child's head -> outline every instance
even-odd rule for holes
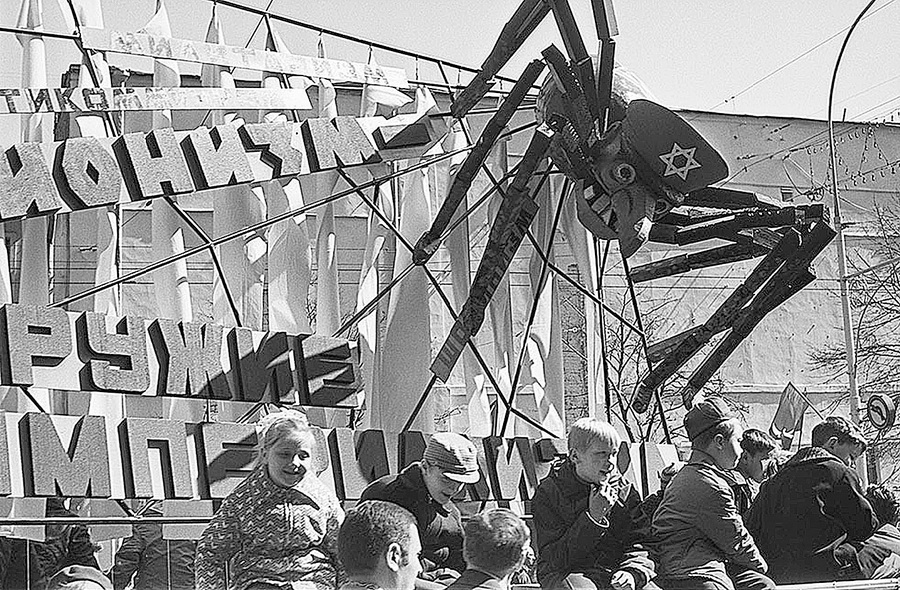
[[[765,480],[766,467],[772,452],[776,447],[776,441],[768,434],[757,429],[750,428],[744,431],[740,444],[742,450],[737,469],[745,476],[759,483]]]
[[[621,440],[617,432],[609,423],[593,418],[581,418],[570,427],[567,440],[570,461],[578,477],[587,482],[596,484],[604,480],[616,471],[616,465],[618,452]]]
[[[724,400],[717,398],[711,398],[696,402],[684,417],[684,427],[693,449],[704,453],[712,458],[721,469],[734,469],[737,464],[741,451],[740,442],[742,431],[740,424]]]
[[[866,450],[867,442],[861,431],[847,419],[839,416],[830,416],[814,427],[811,437],[812,446],[824,448],[849,466]]]
[[[265,465],[271,480],[282,487],[291,487],[299,483],[312,467],[316,443],[305,414],[295,410],[284,410],[266,415],[258,422],[258,448],[257,465]]]

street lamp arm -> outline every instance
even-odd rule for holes
[[[829,128],[831,129],[833,123],[832,118],[833,96],[839,67],[845,50],[852,34],[859,23],[868,11],[874,4],[876,0],[870,0],[868,3],[858,15],[848,31],[841,46],[834,68],[829,92],[828,111]]]

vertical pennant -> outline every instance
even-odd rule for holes
[[[369,211],[367,223],[367,234],[357,294],[356,312],[360,312],[376,297],[379,290],[378,262],[385,245],[389,230],[374,211]],[[371,406],[371,392],[377,391],[379,371],[375,368],[379,365],[378,345],[381,329],[378,320],[378,311],[377,306],[360,319],[357,325],[359,336],[360,364],[364,386],[363,396],[368,395],[370,401],[366,406]],[[385,89],[380,86],[364,84],[360,104],[360,116],[366,117],[375,116],[379,103],[394,109],[410,101],[409,97],[392,88]],[[375,204],[388,219],[393,219],[393,191],[390,182],[378,184],[373,191]],[[365,168],[370,178],[388,175],[393,169],[386,163]],[[377,67],[371,47],[368,61],[369,67]],[[368,420],[371,416],[367,412],[364,419]],[[361,404],[366,403],[362,398],[357,400]]]
[[[268,316],[270,329],[292,333],[309,333],[308,294],[311,276],[311,249],[307,216],[303,214],[270,226],[267,232],[268,262]],[[272,181],[263,185],[266,215],[270,218],[303,206],[304,201],[299,181],[295,178],[284,181]],[[281,88],[284,80],[290,88],[307,89],[313,81],[301,76],[284,76],[266,73],[264,77],[263,86]],[[266,46],[267,50],[282,53],[290,53],[280,36],[269,27]],[[288,121],[283,112],[262,113],[261,119],[267,122]]]
[[[96,210],[97,236],[97,264],[94,280],[95,285],[103,284],[118,277],[119,214],[117,205]],[[99,87],[107,87],[111,86],[109,66],[102,53],[92,51],[88,53],[89,63],[83,59],[79,73],[78,84],[80,88],[94,87],[94,76]],[[105,28],[99,0],[73,0],[71,4],[61,7],[65,15],[76,20],[72,23],[80,27]],[[104,117],[97,114],[84,114],[75,117],[77,127],[82,137],[107,138],[109,135]],[[120,315],[120,286],[114,286],[94,295],[94,311],[110,315]]]
[[[309,333],[308,296],[311,274],[311,250],[307,219],[305,214],[272,225],[268,231],[268,274],[269,326],[270,330],[294,333]],[[283,186],[278,180],[263,185],[268,217],[274,217],[292,209],[297,209],[303,206],[302,194],[297,180],[293,179]]]
[[[332,202],[317,210],[318,229],[316,241],[317,269],[316,334],[330,337],[340,326],[340,312],[339,305],[337,253],[337,238],[334,227],[334,218],[335,208]],[[333,119],[338,116],[335,90],[330,80],[321,77],[318,82],[318,112],[319,118]],[[338,177],[336,172],[329,171],[316,174],[316,200],[330,197],[334,190]],[[318,56],[323,59],[326,55],[321,37],[318,42]]]
[[[389,230],[374,211],[370,211],[367,220],[367,234],[357,294],[356,313],[361,312],[376,298],[380,288],[378,263],[385,246]],[[371,409],[371,400],[373,392],[378,390],[380,338],[381,330],[377,305],[365,315],[361,317],[357,325],[359,337],[360,363],[365,399],[357,400],[365,405]],[[393,192],[390,182],[378,184],[375,190],[375,204],[388,219],[393,219]],[[390,164],[380,164],[369,170],[373,177],[384,176],[392,170]],[[372,418],[369,411],[365,415],[366,420]]]
[[[527,358],[525,362],[530,364],[525,384],[530,383],[540,423],[551,432],[564,432],[564,376],[563,372],[561,326],[559,315],[559,295],[556,276],[548,269],[541,273],[543,262],[537,253],[533,251],[529,266],[532,302],[536,301],[537,310],[527,342]],[[549,181],[550,190],[543,190],[538,198],[542,200],[535,236],[540,247],[544,248],[551,238],[552,221],[559,195],[563,188],[561,179],[557,175]],[[552,263],[555,257],[551,250],[548,257]],[[540,281],[542,273],[545,281]]]
[[[157,303],[160,316],[181,321],[193,321],[192,306],[186,260],[182,259],[172,264],[167,265],[153,273]],[[159,260],[184,251],[184,236],[180,218],[170,205],[162,200],[155,200],[151,206],[152,243],[154,259]],[[180,73],[177,62],[169,60],[154,59],[153,86],[158,87],[180,87]],[[157,0],[155,14],[141,31],[166,37],[171,37],[171,29],[166,8],[163,0]],[[171,112],[157,110],[152,113],[152,125],[154,129],[172,126]]]
[[[215,322],[228,326],[242,325],[257,330],[262,329],[263,323],[262,299],[267,247],[262,233],[253,233],[217,246],[216,252],[220,262],[223,276],[216,272],[213,279],[213,315]],[[222,235],[233,233],[248,225],[262,221],[266,216],[263,189],[240,185],[218,188],[216,200],[222,205],[214,208],[213,217],[214,235]],[[201,82],[204,87],[235,88],[233,77],[228,68],[206,64],[201,68]],[[208,43],[225,44],[226,40],[214,5],[206,37]],[[231,124],[239,122],[235,114],[221,111],[212,111],[210,121],[212,125]],[[226,292],[226,283],[239,316],[236,318]]]
[[[49,301],[50,275],[49,217],[43,216],[22,219],[21,262],[18,301],[34,305],[47,305]],[[16,35],[22,47],[22,87],[47,87],[47,77],[44,38],[36,36]],[[22,140],[26,142],[37,142],[52,141],[52,114],[33,114],[26,117],[22,130]],[[44,29],[42,17],[43,0],[22,0],[17,22],[18,28],[40,31]],[[50,391],[33,389],[31,393],[45,410],[50,410]]]
[[[330,336],[340,328],[341,318],[339,306],[339,290],[336,235],[335,230],[334,207],[332,203],[328,203],[321,210],[316,244],[317,260],[317,296],[316,319],[316,334],[324,336]]]
[[[597,255],[594,241],[585,227],[577,221],[576,203],[574,198],[567,198],[561,216],[560,225],[578,268],[582,284],[592,293],[597,293]],[[586,352],[588,367],[588,415],[597,415],[597,392],[603,389],[602,385],[598,388],[598,378],[601,378],[602,365],[599,361],[601,355],[598,315],[598,306],[585,297],[584,305],[586,325]],[[577,182],[572,191],[583,191],[583,184]]]
[[[201,86],[205,88],[222,88],[235,89],[235,84],[231,71],[227,67],[204,63],[201,67]],[[215,44],[225,44],[225,38],[221,23],[218,17],[217,4],[213,3],[211,17],[204,42]],[[209,116],[209,122],[210,126],[220,125],[234,121],[235,113],[225,113],[220,110],[211,110]]]
[[[304,76],[292,76],[271,72],[263,72],[263,88],[283,88],[286,81],[287,88],[306,90],[313,84],[312,80]],[[267,20],[268,29],[266,43],[266,50],[286,54],[291,53],[277,31],[273,30],[269,21]],[[261,112],[260,121],[265,122],[281,122],[289,119],[283,111]],[[311,107],[307,97],[287,110],[307,110]]]
[[[416,267],[393,289],[389,306],[382,357],[379,391],[386,393],[373,398],[373,427],[392,432],[400,432],[430,380],[431,347],[429,293],[429,284],[423,268]],[[427,168],[406,174],[400,198],[400,233],[412,243],[429,228],[432,223]],[[434,430],[433,415],[433,403],[427,401],[412,424],[412,429],[430,433]],[[394,275],[398,274],[412,263],[412,253],[405,248],[398,248],[394,264]],[[418,89],[417,100],[421,103],[432,99],[427,89]]]
[[[413,101],[409,97],[393,87],[370,84],[364,84],[361,96],[360,111],[360,117],[370,117],[375,116],[378,104],[384,105],[392,109],[396,109]],[[375,59],[372,47],[369,47],[368,66],[374,70],[379,67]]]
[[[316,319],[315,334],[329,336],[339,329],[341,322],[339,295],[339,283],[337,253],[338,247],[334,221],[336,208],[336,203],[329,203],[316,209],[317,228],[316,245]],[[318,81],[318,117],[331,120],[338,116],[335,90],[330,80],[321,77]],[[330,197],[333,193],[338,180],[337,171],[331,170],[313,175],[314,196],[309,202],[313,202]],[[329,426],[334,426],[338,414],[337,410],[316,410],[310,416],[313,421]],[[327,57],[321,36],[317,45],[317,55],[321,58]]]
[[[104,22],[100,4],[100,0],[72,0],[71,4],[66,0],[61,0],[61,9],[65,17],[72,19],[77,18],[77,26],[104,29]],[[109,66],[101,52],[88,50],[90,64],[83,59],[79,73],[79,87],[95,87],[92,71],[96,77],[96,87],[111,87],[111,80]],[[76,122],[82,137],[107,137],[108,133],[103,115],[95,114],[89,115],[80,115],[76,117]],[[72,26],[70,30],[74,30],[76,23],[72,20]]]

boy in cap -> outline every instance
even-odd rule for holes
[[[685,416],[684,426],[693,448],[688,462],[671,481],[654,516],[652,528],[657,548],[656,555],[660,570],[660,586],[669,590],[738,590],[775,589],[773,581],[765,576],[767,565],[738,514],[728,472],[736,467],[741,451],[739,443],[742,428],[723,400],[713,398],[695,403]]]
[[[634,488],[622,479],[616,467],[616,459],[621,441],[618,434],[610,424],[593,418],[582,418],[572,425],[568,434],[569,457],[539,484],[532,501],[533,522],[538,545],[537,575],[542,588],[628,589],[633,590],[644,588],[654,576],[654,566],[643,543],[648,532],[649,523],[640,509],[640,497]]]
[[[840,577],[843,566],[855,567],[853,554],[845,555],[851,544],[864,541],[876,530],[878,523],[871,506],[864,496],[858,476],[849,465],[865,450],[866,442],[861,432],[846,419],[832,415],[812,430],[812,446],[801,449],[784,465],[776,475],[764,484],[746,516],[747,527],[754,536],[762,553],[771,565],[771,575],[779,584],[825,581],[831,581]]]
[[[371,483],[361,495],[361,500],[382,500],[395,503],[409,510],[416,519],[423,547],[423,562],[426,574],[447,567],[459,575],[466,567],[463,555],[463,533],[460,512],[451,499],[462,490],[464,484],[476,483],[480,478],[475,447],[468,439],[456,433],[435,433],[428,442],[422,460],[410,465],[397,475],[386,476]]]

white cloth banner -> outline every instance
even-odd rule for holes
[[[401,431],[431,378],[431,339],[428,277],[420,266],[410,272],[392,291],[388,312],[381,362],[379,393],[372,400],[372,427],[390,431]],[[430,226],[432,221],[427,168],[405,174],[400,196],[399,231],[409,242],[414,243]],[[428,432],[434,431],[434,411],[433,396],[429,396],[410,429]],[[394,277],[412,263],[412,253],[398,245],[394,265]],[[433,99],[427,89],[417,89],[417,103],[420,108]]]

